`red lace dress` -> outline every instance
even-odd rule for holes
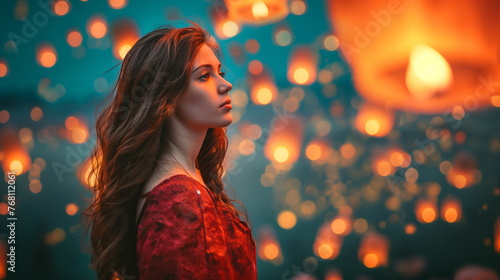
[[[183,174],[177,174],[163,181],[146,194],[146,199],[139,217],[136,248],[140,280],[187,279],[205,279],[224,280],[228,279],[253,280],[257,279],[255,242],[252,237],[251,231],[247,224],[234,215],[219,202],[206,187],[193,178]]]

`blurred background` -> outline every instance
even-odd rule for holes
[[[90,255],[83,250],[82,229],[77,222],[90,194],[83,177],[88,168],[84,162],[95,142],[95,115],[100,104],[110,95],[123,57],[138,38],[162,24],[189,25],[179,18],[197,21],[215,36],[225,54],[222,62],[232,86],[233,124],[228,128],[229,146],[224,182],[234,190],[233,197],[245,203],[257,243],[258,279],[374,279],[500,279],[500,32],[500,2],[495,0],[472,1],[388,0],[192,0],[146,1],[130,0],[84,1],[70,0],[1,1],[0,10],[0,161],[5,179],[0,190],[1,238],[0,279],[97,279],[90,267]],[[10,242],[15,233],[15,273],[7,272]],[[15,231],[6,226],[15,219]],[[15,182],[15,194],[7,189]],[[15,197],[14,209],[7,204]]]

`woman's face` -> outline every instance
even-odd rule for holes
[[[208,128],[225,127],[232,123],[232,116],[230,112],[232,107],[228,106],[220,106],[229,99],[228,92],[232,89],[232,85],[222,77],[225,75],[221,71],[221,66],[220,62],[212,50],[208,46],[204,44],[194,59],[194,63],[188,87],[179,104],[176,109],[176,114],[184,124],[193,128]]]

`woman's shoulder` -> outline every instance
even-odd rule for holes
[[[193,182],[192,182],[190,177],[184,174],[174,174],[162,180],[157,184],[150,189],[149,191],[144,194],[149,197],[149,196],[168,193],[176,194],[177,193],[191,193],[195,191],[195,188],[192,187]]]

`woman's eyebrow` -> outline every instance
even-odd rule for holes
[[[201,65],[196,68],[192,71],[193,73],[199,69],[204,67],[208,68],[212,68],[214,67],[210,64],[204,64],[202,65]],[[218,64],[218,69],[222,68],[221,67],[221,64]]]

